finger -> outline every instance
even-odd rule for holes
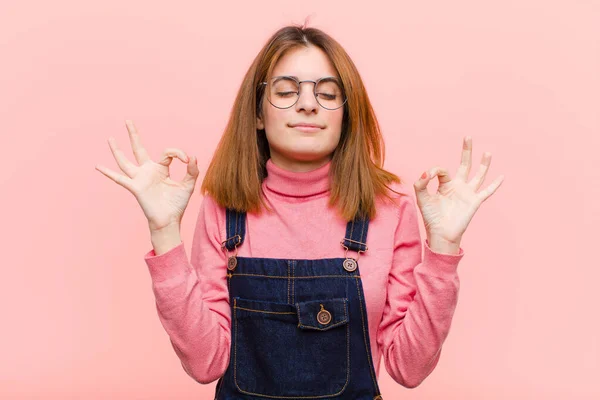
[[[484,181],[488,170],[491,163],[491,158],[492,156],[490,152],[485,152],[482,157],[482,161],[478,170],[476,174],[472,180],[467,184],[471,187],[476,191],[480,188]]]
[[[440,186],[451,181],[452,180],[447,169],[440,167],[434,167],[429,171],[429,175],[433,178],[438,175],[438,178]]]
[[[136,166],[128,160],[122,151],[117,147],[116,141],[114,137],[109,137],[108,141],[111,151],[116,161],[120,168],[128,177],[132,178],[135,174],[135,170]]]
[[[470,136],[466,136],[463,140],[463,147],[461,155],[461,162],[457,170],[456,177],[463,181],[467,180],[470,172],[472,160],[472,139]]]
[[[480,204],[487,200],[490,196],[496,192],[496,191],[501,185],[504,180],[504,175],[502,175],[499,177],[491,183],[488,187],[481,191],[477,194]]]
[[[189,157],[182,150],[175,148],[166,148],[161,155],[161,157],[158,163],[167,166],[171,164],[172,158],[179,158],[182,162],[187,163],[189,162]]]
[[[199,174],[199,170],[197,164],[197,159],[195,156],[191,156],[193,157],[190,157],[190,161],[187,166],[187,170],[185,176],[182,181],[193,186],[195,186],[195,183]]]
[[[128,190],[133,193],[131,184],[132,180],[128,177],[121,174],[115,172],[101,165],[96,165],[95,168],[97,170],[118,184],[124,187]]]
[[[139,135],[135,126],[131,120],[126,120],[126,126],[129,133],[130,142],[132,147],[133,152],[137,162],[140,165],[144,163],[150,159],[150,158],[146,150],[143,146],[141,142],[140,135]]]

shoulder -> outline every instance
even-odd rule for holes
[[[207,193],[202,196],[199,208],[197,224],[202,227],[213,236],[215,240],[222,240],[222,238],[225,234],[226,215],[225,210],[222,206],[218,204],[214,197]]]
[[[217,203],[215,199],[211,194],[207,193],[202,196],[201,204],[200,207],[203,212],[214,213],[215,213],[220,211],[224,209]]]
[[[391,198],[391,202],[386,199],[384,202],[383,208],[389,208],[400,220],[404,214],[413,212],[416,208],[416,202],[414,192],[414,188],[412,184],[392,182],[389,186],[388,194]]]
[[[202,196],[200,203],[199,212],[199,218],[202,218],[206,220],[217,220],[221,212],[225,213],[220,206],[210,194],[206,193],[206,194]]]

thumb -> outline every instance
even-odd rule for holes
[[[430,195],[427,189],[428,184],[436,175],[432,174],[427,171],[425,171],[421,176],[419,180],[414,183],[414,188],[417,199],[419,203],[427,199]]]

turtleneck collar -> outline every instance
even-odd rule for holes
[[[266,162],[267,177],[263,180],[267,189],[278,194],[291,197],[304,197],[317,195],[330,190],[329,171],[331,164],[331,160],[322,166],[314,170],[306,172],[295,172],[284,169],[274,164],[270,158]]]

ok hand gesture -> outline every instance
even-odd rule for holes
[[[429,242],[446,243],[458,245],[470,221],[481,204],[495,192],[504,180],[503,174],[483,190],[477,192],[485,180],[491,161],[491,154],[486,152],[483,156],[482,163],[473,179],[467,182],[471,167],[472,145],[470,137],[464,137],[461,161],[455,176],[452,180],[446,168],[434,167],[424,173],[419,180],[414,183],[417,202],[423,218]],[[437,175],[439,182],[438,192],[432,195],[428,192],[427,185]]]
[[[189,158],[182,150],[175,148],[165,148],[158,162],[152,161],[142,144],[138,133],[132,121],[127,120],[126,123],[132,148],[138,165],[129,161],[118,147],[113,136],[108,140],[112,153],[119,167],[125,175],[117,173],[100,165],[96,165],[96,169],[115,182],[128,190],[135,196],[148,220],[150,231],[157,231],[167,226],[180,223],[194,188],[199,173],[196,157]],[[178,158],[183,162],[187,163],[187,173],[181,182],[173,181],[169,175],[169,166],[174,158]]]

